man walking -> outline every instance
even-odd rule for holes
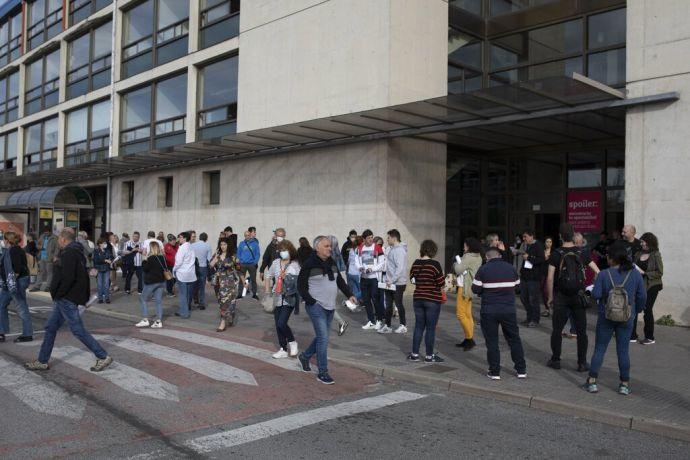
[[[178,249],[175,255],[175,264],[173,268],[173,274],[177,280],[179,303],[179,310],[173,314],[184,319],[189,318],[190,314],[190,306],[192,295],[192,289],[197,279],[195,271],[195,255],[189,242],[191,237],[189,232],[183,232],[178,235]]]
[[[472,283],[472,291],[481,298],[481,308],[480,313],[481,327],[486,343],[489,368],[487,375],[491,380],[500,380],[500,355],[498,330],[500,326],[511,350],[511,355],[518,378],[522,379],[526,378],[526,362],[517,324],[514,288],[521,283],[513,266],[502,260],[500,252],[497,248],[490,248],[486,254],[487,263],[479,268]]]
[[[330,239],[325,236],[318,236],[314,242],[314,251],[301,268],[298,278],[298,292],[305,302],[307,312],[312,322],[315,333],[315,337],[307,349],[298,355],[303,372],[311,372],[310,361],[311,357],[316,355],[318,370],[317,380],[325,384],[335,384],[328,372],[327,361],[327,352],[329,336],[329,332],[335,309],[338,288],[351,302],[356,303],[356,299],[351,293],[345,281],[342,277],[331,255],[332,248]]]
[[[194,290],[198,303],[199,310],[205,310],[206,306],[205,297],[206,293],[205,291],[208,274],[208,263],[212,256],[212,250],[210,246],[207,242],[208,236],[205,232],[199,233],[199,240],[191,244],[192,249],[198,262],[198,276]]]
[[[535,239],[534,231],[530,230],[526,230],[523,234],[522,239],[525,246],[525,251],[522,255],[523,263],[520,272],[520,297],[527,314],[527,319],[523,324],[530,328],[539,326],[540,314],[540,292],[542,268],[545,260],[545,252],[543,244]]]
[[[51,296],[54,302],[53,310],[45,326],[45,333],[37,361],[26,363],[26,367],[31,370],[49,370],[48,364],[54,345],[57,332],[66,320],[73,335],[83,343],[97,358],[95,365],[90,368],[91,371],[100,372],[109,366],[113,360],[93,337],[84,327],[78,308],[79,305],[84,305],[88,302],[90,289],[85,257],[82,245],[75,241],[75,236],[72,229],[64,229],[59,234],[58,245],[62,249],[55,264],[53,277],[50,288]]]
[[[49,229],[45,229],[43,234],[39,242],[39,278],[31,291],[36,291],[40,290],[44,291],[48,291],[51,284],[53,273],[53,265],[59,249],[56,236],[51,233]]]
[[[259,270],[261,276],[261,280],[264,281],[264,272],[266,268],[269,268],[275,259],[280,258],[277,249],[277,244],[283,240],[286,236],[286,232],[284,228],[278,228],[274,231],[274,235],[272,240],[265,249],[263,257],[261,266]]]
[[[140,241],[140,233],[136,230],[132,235],[132,239],[125,243],[123,254],[123,265],[128,266],[125,282],[125,294],[131,294],[131,283],[133,275],[136,274],[137,278],[137,290],[140,295],[143,289],[143,280],[142,257],[143,247]]]
[[[384,292],[386,309],[385,314],[385,326],[381,328],[378,332],[383,333],[389,333],[393,331],[391,327],[394,307],[398,310],[400,325],[394,332],[400,334],[407,332],[405,310],[403,303],[403,296],[408,280],[407,257],[407,248],[406,244],[400,241],[401,236],[397,229],[393,229],[388,232],[387,241],[390,248],[386,259],[387,263],[386,272],[384,278],[386,284],[386,288]]]
[[[383,325],[384,313],[382,306],[378,300],[378,290],[379,274],[385,269],[385,258],[383,250],[379,245],[374,242],[374,236],[372,231],[368,229],[363,232],[362,236],[364,240],[363,244],[358,247],[352,256],[356,257],[355,263],[360,272],[361,278],[361,284],[362,298],[366,311],[368,322],[361,328],[367,330],[380,330]]]
[[[240,264],[240,274],[245,275],[248,271],[251,284],[251,289],[253,294],[253,298],[258,300],[256,276],[258,265],[260,258],[260,249],[258,241],[252,237],[252,232],[248,230],[244,232],[244,240],[238,244],[238,248],[237,251]]]

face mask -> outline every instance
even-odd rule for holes
[[[281,242],[285,239],[283,237],[277,236],[276,239],[277,242]]]
[[[289,258],[289,252],[287,251],[280,251],[280,255],[281,259],[286,260],[290,259]]]

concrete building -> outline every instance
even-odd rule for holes
[[[445,252],[440,257],[448,262],[466,236],[497,232],[507,241],[529,226],[541,237],[556,236],[557,223],[570,219],[594,245],[600,232],[619,232],[625,222],[659,235],[665,263],[664,290],[655,309],[688,324],[690,311],[683,266],[690,252],[678,237],[690,191],[684,180],[690,165],[682,145],[690,111],[684,97],[690,90],[690,68],[685,57],[690,37],[682,23],[690,6],[683,0],[448,0],[244,0],[45,0],[10,0],[0,8],[0,205],[0,220],[36,230],[72,225],[96,234],[103,230],[176,232],[192,227],[213,236],[228,224],[238,232],[256,225],[262,245],[269,241],[272,228],[286,226],[290,240],[328,232],[344,238],[349,230],[371,228],[377,235],[398,227],[414,255],[422,239],[433,238]]]

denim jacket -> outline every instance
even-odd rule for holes
[[[627,270],[621,273],[617,267],[601,271],[597,276],[592,293],[592,297],[597,300],[599,313],[604,313],[609,293],[613,288],[609,276],[609,272],[616,285],[620,285],[628,274]],[[637,270],[632,269],[624,286],[628,295],[628,299],[632,306],[634,314],[644,311],[647,297],[644,281],[641,274]]]

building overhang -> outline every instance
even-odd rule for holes
[[[25,212],[41,208],[76,209],[93,209],[93,204],[89,193],[84,189],[78,186],[54,186],[52,187],[37,187],[15,192],[9,195],[3,205],[0,205],[0,212]]]
[[[483,89],[464,94],[450,95],[388,107],[318,119],[281,126],[239,133],[208,141],[199,141],[162,150],[109,158],[98,162],[66,167],[19,176],[2,177],[0,191],[10,191],[38,185],[42,186],[148,172],[176,167],[341,145],[403,137],[411,137],[446,143],[476,151],[493,151],[616,138],[623,139],[625,134],[625,112],[628,108],[650,104],[671,103],[679,99],[678,91],[627,99],[624,93],[578,74],[571,77],[552,77]]]

